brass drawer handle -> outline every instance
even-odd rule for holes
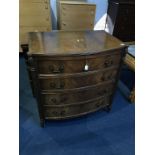
[[[50,101],[54,103],[58,102],[57,101],[56,98],[51,98]]]
[[[101,78],[102,81],[112,80],[113,78],[112,74],[106,76],[106,74],[104,77],[104,74]]]
[[[63,89],[65,85],[65,83],[64,82],[60,82],[56,88],[59,89]]]
[[[100,102],[99,102],[95,104],[96,109],[97,108],[100,107]]]
[[[59,70],[62,74],[64,71],[64,67],[62,63],[59,68]]]
[[[66,113],[65,109],[64,111],[63,109],[60,113],[61,116],[64,116]]]
[[[67,111],[63,110],[59,112],[57,111],[52,111],[52,114],[55,116],[59,116],[57,115],[62,116],[63,116],[67,113],[65,112]]]
[[[107,60],[104,62],[105,67],[109,67],[113,65],[113,60],[109,60],[111,59]]]
[[[50,84],[50,88],[55,89],[64,89],[65,85],[65,83],[63,82],[57,83],[51,82]]]
[[[100,107],[103,103],[103,99],[102,101],[97,102],[95,105],[96,108]]]
[[[50,72],[55,73],[63,73],[64,71],[64,66],[62,65],[60,65],[58,69],[55,69],[53,65],[52,67],[50,64],[49,68]]]

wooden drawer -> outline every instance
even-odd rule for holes
[[[47,3],[20,3],[19,10],[19,15],[22,16],[27,16],[31,17],[32,16],[37,16],[35,15],[39,16],[42,15],[46,16],[48,15],[49,17],[50,9],[50,5]]]
[[[109,84],[101,84],[93,86],[88,88],[84,88],[79,90],[66,91],[62,92],[56,92],[46,93],[42,93],[42,98],[44,106],[45,105],[64,105],[77,104],[75,103],[80,102],[90,100],[94,98],[111,95],[113,90],[113,84],[108,82],[107,83]]]
[[[69,11],[70,12],[84,12],[88,11],[86,12],[93,11],[94,12],[96,8],[96,7],[95,3],[94,5],[90,4],[92,5],[88,4],[81,4],[83,3],[79,4],[64,4],[63,2],[61,3],[60,1],[60,10],[67,12]]]
[[[78,12],[65,11],[61,11],[61,17],[62,21],[67,20],[69,21],[70,19],[70,21],[80,19],[80,20],[83,19],[88,20],[94,22],[95,12],[96,11],[88,11],[80,12],[82,11]],[[75,19],[76,18],[78,19]]]
[[[95,72],[88,72],[82,73],[79,75],[75,74],[63,76],[64,75],[56,76],[41,76],[39,80],[40,82],[40,88],[43,90],[57,90],[70,89],[84,87],[98,84],[99,83],[110,81],[112,82],[112,81],[114,82],[116,78],[117,68],[114,69]]]
[[[29,26],[33,27],[40,26],[41,27],[42,25],[42,27],[46,26],[50,26],[51,24],[51,17],[49,15],[45,16],[43,15],[39,15],[35,16],[31,15],[32,16],[22,16],[20,19],[20,26]]]
[[[80,21],[76,19],[78,19],[79,18],[74,18],[74,20],[67,20],[69,21],[65,20],[62,20],[60,25],[60,29],[63,30],[93,30],[94,26],[94,21],[92,20],[93,21],[84,19],[82,20],[81,18]]]
[[[28,42],[28,32],[46,32],[51,31],[51,27],[48,26],[44,27],[27,27],[23,26],[25,27],[20,26],[19,35],[20,44],[27,44]]]
[[[88,113],[93,112],[103,107],[106,107],[110,102],[110,98],[108,97],[102,97],[95,99],[84,102],[79,103],[79,104],[67,106],[55,107],[57,106],[45,106],[44,109],[44,114],[46,119],[63,119],[73,117],[80,116]]]
[[[54,74],[71,73],[77,73],[84,72],[84,68],[86,64],[89,66],[89,71],[97,70],[111,67],[119,65],[121,56],[119,51],[118,50],[118,54],[105,55],[91,56],[87,57],[87,61],[85,56],[76,58],[72,57],[68,57],[63,59],[62,57],[60,58],[48,58],[50,59],[45,58],[39,59],[38,57],[37,63],[38,73],[41,74]]]

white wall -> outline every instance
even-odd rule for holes
[[[97,30],[100,30],[105,28],[105,21],[107,9],[108,4],[107,0],[88,0],[86,1],[92,3],[96,4],[96,11],[95,24],[95,28],[93,29]],[[57,21],[56,6],[56,0],[50,0],[52,9],[52,20],[53,24],[52,22],[53,29],[56,29],[57,25],[56,27],[57,23],[56,25]]]

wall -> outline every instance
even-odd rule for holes
[[[107,5],[107,0],[87,0],[87,2],[96,4],[96,11],[95,24],[95,28],[93,29],[98,30],[103,30],[105,27],[105,22],[107,9],[108,3]],[[56,0],[50,0],[51,5],[52,9],[52,21],[53,21],[52,25],[53,29],[57,29],[57,21],[56,6]]]
[[[93,29],[98,30],[103,30],[105,27],[106,14],[107,10],[108,3],[107,0],[87,0],[87,2],[94,3],[96,4],[96,11],[95,24],[95,28]]]

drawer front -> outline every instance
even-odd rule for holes
[[[20,3],[19,8],[19,15],[22,16],[27,16],[31,17],[32,15],[34,16],[45,15],[43,16],[47,15],[51,15],[49,14],[50,12],[50,5],[47,3]]]
[[[51,31],[51,27],[48,26],[44,27],[24,27],[20,26],[19,35],[20,44],[27,44],[28,42],[28,32],[46,32]]]
[[[94,21],[95,13],[95,11],[88,11],[80,12],[82,11],[77,12],[65,11],[62,10],[60,16],[61,16],[61,20],[64,21],[65,20],[69,21],[70,19],[70,21],[75,20],[76,22],[78,18],[80,22],[82,19],[90,21]]]
[[[93,30],[94,26],[94,20],[86,20],[82,21],[72,20],[73,21],[66,20],[62,20],[60,25],[60,29],[63,30],[70,30],[68,29],[75,30]]]
[[[65,76],[53,77],[40,77],[40,86],[41,90],[56,90],[71,89],[83,87],[94,85],[105,82],[109,81],[114,82],[116,78],[117,70],[118,69],[112,69],[114,70],[109,70],[96,73],[96,72],[92,74],[92,72],[90,75],[89,71],[87,75],[87,73],[82,74],[79,76],[69,76],[63,77]]]
[[[98,97],[111,95],[113,91],[113,84],[105,85],[101,84],[103,85],[97,85],[97,86],[85,89],[86,88],[76,91],[70,91],[58,93],[44,93],[42,94],[43,104],[46,105],[64,105],[77,104],[75,103],[80,102],[90,100]]]
[[[87,57],[87,61],[86,58],[84,56],[80,58],[75,59],[73,58],[66,58],[66,60],[61,59],[61,58],[49,59],[45,60],[47,59],[38,60],[37,63],[38,69],[38,73],[43,74],[54,74],[71,73],[77,73],[84,72],[85,65],[87,64],[88,66],[88,70],[90,71],[102,69],[111,67],[119,65],[121,56],[120,53],[118,54],[113,54],[105,56],[103,55],[96,57]]]
[[[104,98],[100,98],[86,102],[84,102],[81,104],[74,105],[70,106],[54,107],[55,106],[51,107],[47,106],[44,108],[45,118],[48,119],[60,119],[79,116],[82,115],[92,112],[93,112],[108,105],[109,103],[110,105],[110,98],[108,97]]]
[[[36,16],[30,15],[32,16],[22,16],[20,19],[20,26],[44,26],[42,27],[46,26],[50,26],[51,24],[51,20],[50,22],[51,18],[49,15],[45,16],[44,15]]]
[[[78,4],[60,4],[60,10],[62,11],[69,12],[67,11],[72,12],[86,12],[95,11],[96,7],[96,5],[92,5]]]

